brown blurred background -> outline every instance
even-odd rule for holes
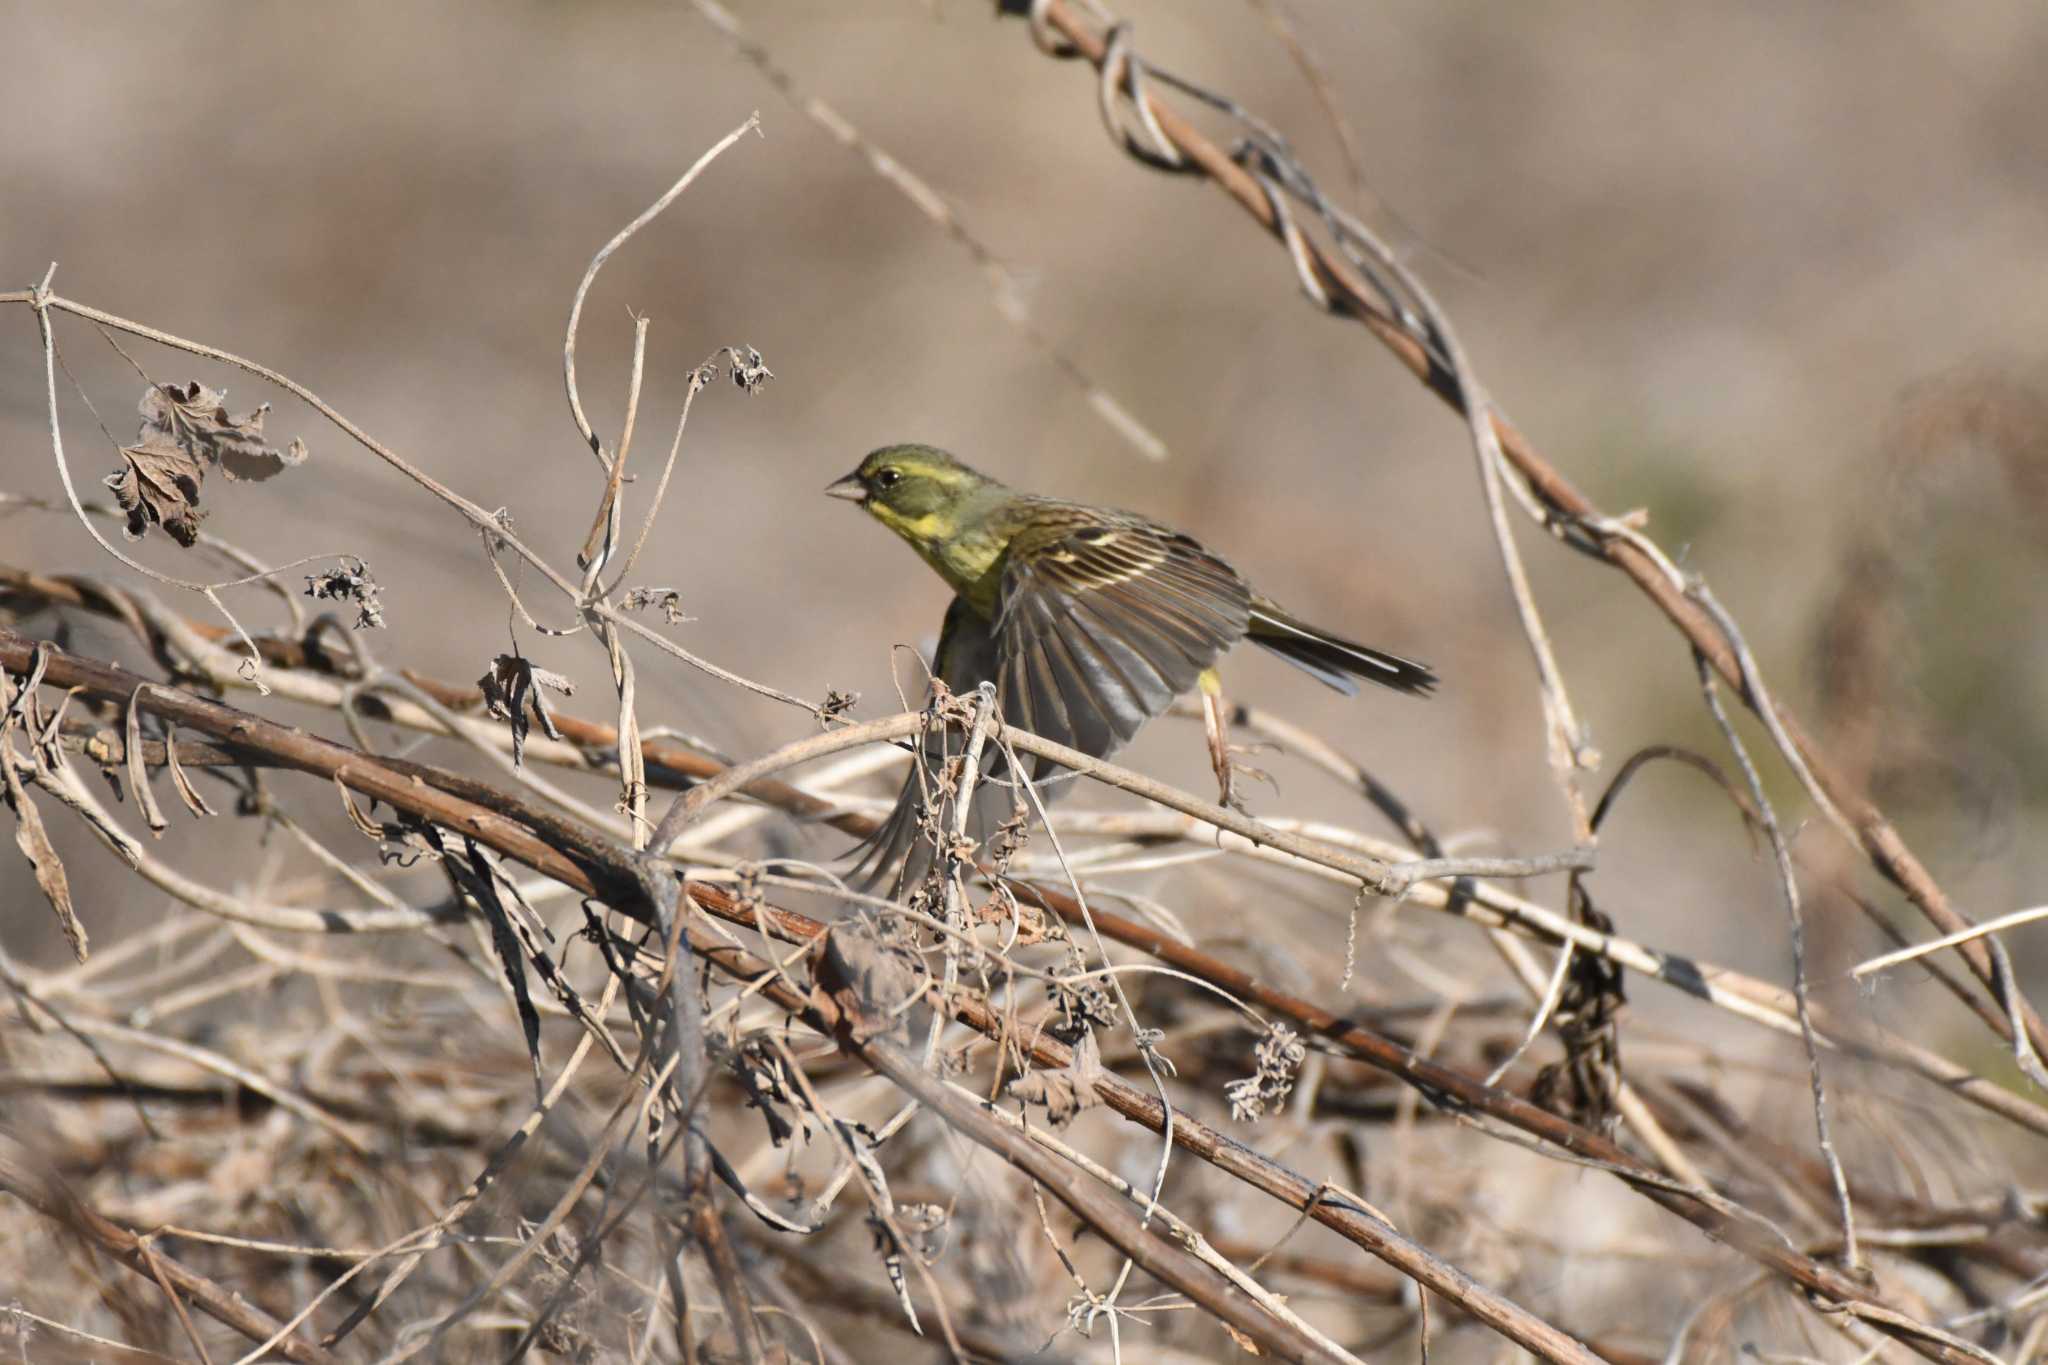
[[[1438,667],[1438,699],[1338,698],[1266,658],[1233,660],[1232,691],[1329,734],[1470,851],[1561,847],[1569,833],[1545,766],[1541,715],[1459,422],[1353,327],[1315,314],[1285,261],[1212,187],[1139,171],[1104,137],[1087,68],[1049,61],[984,4],[749,3],[734,11],[780,67],[938,190],[978,238],[1021,272],[1035,325],[1171,448],[1151,464],[1097,418],[1047,355],[1001,317],[979,267],[860,158],[799,113],[688,4],[8,6],[9,76],[0,89],[0,242],[12,288],[57,262],[60,293],[280,367],[567,566],[587,529],[598,483],[562,401],[559,349],[571,291],[593,251],[750,110],[764,123],[607,267],[587,305],[579,355],[584,399],[602,433],[616,433],[634,309],[654,320],[636,464],[666,447],[688,368],[726,342],[756,345],[778,377],[756,398],[721,385],[698,400],[659,535],[636,579],[681,590],[691,650],[792,692],[861,691],[864,716],[894,710],[889,646],[935,633],[944,592],[899,544],[818,489],[881,441],[926,439],[1027,487],[1140,507],[1192,530],[1305,616]],[[1287,9],[1358,135],[1380,225],[1436,287],[1490,391],[1554,462],[1610,512],[1647,508],[1649,533],[1712,583],[1799,714],[1869,769],[1886,806],[1961,906],[1983,917],[2039,901],[2048,869],[2048,595],[2041,592],[2048,456],[2039,424],[2048,301],[2048,15],[2036,3],[1663,6],[1296,2]],[[232,408],[273,400],[272,433],[308,439],[312,462],[269,485],[208,486],[208,529],[275,563],[321,550],[361,553],[385,586],[380,658],[465,681],[507,644],[504,601],[459,520],[292,402],[243,376],[131,345],[155,378],[226,384]],[[1609,827],[1595,890],[1633,936],[1785,981],[1783,908],[1720,796],[1675,770],[1647,775]],[[1658,740],[1717,750],[1683,645],[1632,587],[1519,527],[1574,697],[1609,765]],[[1212,3],[1122,5],[1149,59],[1234,96],[1286,133],[1331,192],[1352,199],[1331,125],[1257,7]],[[808,731],[809,720],[644,657],[642,711],[749,754]],[[56,498],[33,318],[17,308],[0,336],[0,488]],[[17,512],[0,519],[0,560],[46,569],[121,574],[65,517]],[[89,328],[67,321],[59,341],[114,438],[133,440],[136,379]],[[1353,798],[1280,760],[1254,809],[1363,821]],[[1197,732],[1155,725],[1131,761],[1204,790]],[[532,642],[538,660],[579,680],[578,709],[603,713],[606,674],[587,642]],[[59,387],[74,474],[95,481],[115,455],[74,392]],[[1829,902],[1815,939],[1823,976],[1883,945]],[[1174,884],[1215,933],[1267,931],[1196,875]],[[1341,894],[1309,891],[1287,933],[1327,937]],[[62,945],[31,915],[6,931],[17,952],[55,962]],[[111,934],[133,885],[108,878],[82,912]],[[1639,1011],[1697,1025],[1696,1007],[1642,985]],[[1874,1003],[1936,1012],[1931,989],[1901,980]],[[0,884],[18,905],[31,883],[6,854]],[[1772,763],[1789,821],[1812,815]],[[2024,972],[2047,929],[2012,936]],[[175,569],[175,547],[155,536],[138,553]],[[1469,935],[1429,922],[1422,944]]]

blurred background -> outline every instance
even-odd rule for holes
[[[1154,461],[1102,421],[1047,347],[1005,320],[983,267],[687,4],[5,6],[14,59],[0,91],[0,253],[12,289],[43,275],[67,296],[277,366],[567,567],[588,528],[599,480],[564,405],[559,354],[571,292],[593,252],[717,138],[758,109],[764,136],[743,140],[604,270],[585,308],[578,358],[584,401],[601,433],[617,433],[635,311],[653,320],[635,466],[666,449],[689,370],[723,344],[757,346],[777,378],[751,398],[722,383],[697,399],[666,511],[635,580],[676,589],[691,620],[671,633],[703,657],[806,698],[856,690],[864,718],[897,709],[891,646],[930,644],[944,589],[884,531],[818,491],[880,442],[931,441],[1023,487],[1139,508],[1192,531],[1309,619],[1435,666],[1445,683],[1436,699],[1340,698],[1266,657],[1231,660],[1230,692],[1328,735],[1466,852],[1562,848],[1570,827],[1549,775],[1532,665],[1506,594],[1462,424],[1354,327],[1306,307],[1287,262],[1214,187],[1139,170],[1105,136],[1086,64],[1050,62],[985,4],[758,2],[733,10],[772,65],[912,171],[1010,268],[1037,333],[1165,444]],[[1286,134],[1327,190],[1390,236],[1437,291],[1490,393],[1555,464],[1610,513],[1630,511],[1741,620],[1769,681],[1875,792],[1960,907],[1983,918],[2039,901],[2048,867],[2048,538],[2048,343],[2048,15],[2036,4],[1674,7],[1290,0],[1285,14],[1358,140],[1359,194],[1330,118],[1261,5],[1132,3],[1119,7],[1147,59],[1231,95]],[[308,440],[311,461],[273,483],[207,486],[208,530],[273,563],[324,551],[361,554],[384,586],[380,659],[466,682],[509,644],[504,599],[459,520],[281,393],[165,350],[124,342],[155,379],[225,385],[232,410],[273,401],[269,433]],[[1789,979],[1782,904],[1723,798],[1689,773],[1652,769],[1609,823],[1592,889],[1626,934],[1782,982]],[[1517,527],[1574,698],[1608,766],[1649,742],[1720,751],[1681,640],[1624,579],[1521,526]],[[810,731],[806,718],[643,655],[642,714],[750,755]],[[1813,972],[1842,1003],[1916,1021],[1923,1042],[1988,1046],[1939,989],[1901,977],[1865,1000],[1835,982],[1885,941],[1837,900],[1817,893]],[[62,352],[112,439],[60,375],[67,453],[88,488],[133,438],[138,380],[88,326],[60,319]],[[1147,879],[1213,940],[1330,942],[1349,903],[1339,888],[1250,905],[1199,871]],[[18,307],[0,330],[0,490],[58,500],[35,325]],[[0,517],[0,561],[129,579],[66,517],[17,510]],[[1367,823],[1354,797],[1299,764],[1275,758],[1253,810]],[[1133,766],[1207,790],[1199,730],[1161,722],[1128,755]],[[83,914],[107,941],[152,907],[128,882],[77,859]],[[582,684],[572,709],[603,716],[609,684],[596,650],[518,632],[537,660]],[[1632,1006],[1653,1028],[1733,1029],[1680,996],[1640,984]],[[5,931],[11,953],[55,964],[63,943],[31,912]],[[1407,925],[1410,947],[1486,957],[1460,925]],[[1384,1003],[1415,984],[1373,963],[1353,991]],[[1867,874],[1854,880],[1914,938],[1929,931]],[[1774,759],[1767,776],[1791,826],[1812,817]],[[2038,987],[2041,930],[2018,930],[2010,946]],[[1976,1150],[1954,1156],[1964,1178],[2016,1178]],[[0,895],[33,895],[25,866],[3,856]],[[156,534],[133,552],[182,573],[176,548]],[[1333,963],[1301,961],[1312,994],[1335,990]],[[273,607],[249,590],[232,600],[254,625]],[[1832,837],[1816,820],[1800,847],[1826,857]],[[1786,1055],[1739,1030],[1727,1046]]]

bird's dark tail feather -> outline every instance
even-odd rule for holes
[[[845,880],[853,890],[897,898],[926,878],[938,851],[933,830],[928,829],[928,803],[946,756],[943,751],[946,732],[938,731],[932,743],[921,742],[895,806],[879,828],[847,854],[858,858]],[[993,743],[984,752],[981,777],[972,797],[966,833],[977,849],[984,849],[1001,824],[1012,816],[1016,802],[1008,764]],[[941,806],[940,816],[951,819],[951,807]]]
[[[1352,679],[1359,678],[1409,694],[1427,695],[1439,681],[1428,666],[1350,642],[1299,621],[1261,600],[1252,604],[1247,638],[1346,695],[1356,695],[1358,689]]]

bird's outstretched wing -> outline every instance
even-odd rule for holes
[[[1076,508],[1065,518],[1042,506],[1009,546],[995,625],[1000,697],[1005,721],[1096,757],[1105,757],[1133,737],[1144,722],[1163,711],[1247,632],[1251,594],[1237,572],[1186,536],[1132,517],[1105,518],[1098,510]]]
[[[1032,524],[1011,539],[993,624],[959,597],[948,607],[933,672],[955,694],[970,694],[982,681],[996,681],[1003,720],[1095,757],[1106,757],[1132,738],[1147,720],[1162,712],[1246,633],[1252,595],[1236,572],[1188,537],[1134,518],[1106,518],[1098,510],[1075,508],[1068,517],[1056,505],[1034,508]],[[897,803],[881,829],[864,844],[852,880],[864,887],[880,886],[893,871],[896,890],[915,884],[929,867],[935,843],[925,832],[933,786],[962,742],[959,735],[940,728],[923,738]],[[1006,761],[990,745],[969,816],[969,837],[982,841],[1016,808],[1017,795]],[[1034,781],[1053,765],[1033,762]]]

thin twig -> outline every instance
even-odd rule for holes
[[[602,468],[609,470],[611,462],[604,454],[602,444],[585,415],[576,379],[575,354],[578,328],[584,300],[600,269],[614,253],[679,197],[712,162],[750,131],[760,133],[760,116],[756,112],[703,153],[691,167],[644,211],[613,236],[593,257],[575,291],[565,331],[563,362],[565,388],[575,424]]]
[[[1794,999],[1806,1054],[1818,1145],[1834,1186],[1842,1234],[1844,1263],[1855,1275],[1866,1273],[1857,1242],[1854,1207],[1845,1173],[1833,1145],[1818,1046],[1811,1016],[1806,979],[1805,938],[1800,894],[1788,846],[1764,790],[1762,780],[1720,702],[1718,687],[1706,656],[1696,655],[1699,679],[1708,708],[1735,757],[1773,854],[1789,922]]]

